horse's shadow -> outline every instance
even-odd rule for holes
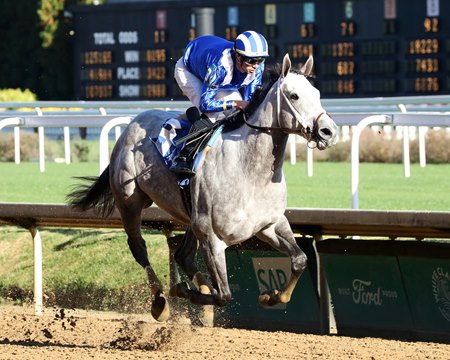
[[[67,229],[51,229],[52,232],[61,234],[62,236],[66,236],[70,238],[66,241],[62,243],[58,244],[53,247],[54,251],[60,252],[70,248],[82,248],[92,246],[99,239],[92,239],[86,240],[86,231],[90,234],[98,234],[97,235],[113,234],[113,232],[109,232],[107,233],[96,230]],[[112,239],[112,236],[107,238],[102,238],[101,241],[108,241]],[[120,236],[124,237],[123,234],[119,233]]]

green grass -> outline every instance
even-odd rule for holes
[[[387,163],[360,163],[359,204],[360,209],[450,211],[450,198],[448,191],[450,172],[450,164],[430,164],[423,168],[416,164],[411,164],[411,177],[405,178],[403,172],[403,165]],[[305,163],[293,165],[285,163],[284,170],[288,187],[288,207],[334,208],[352,208],[351,173],[351,163],[332,163],[314,162],[313,177],[307,177],[307,167]]]
[[[66,229],[44,228],[40,230],[43,247],[43,260],[44,290],[47,305],[89,308],[100,310],[113,309],[127,311],[131,306],[135,312],[150,300],[144,272],[131,255],[127,245],[126,236],[122,230],[112,229]],[[25,230],[12,227],[0,227],[0,272],[2,276],[0,280],[0,298],[16,301],[28,301],[32,299],[31,290],[33,286],[33,245],[30,234]],[[156,272],[167,288],[169,283],[168,274],[168,249],[164,234],[148,231],[143,233],[147,240],[147,246],[150,260]]]
[[[403,174],[403,166],[400,164],[360,163],[360,178],[359,199],[360,209],[401,210],[427,210],[450,211],[450,196],[448,196],[448,180],[450,176],[450,164],[440,165],[432,164],[422,168],[417,164],[411,165],[411,177],[405,178]],[[98,163],[91,162],[87,163],[59,164],[48,162],[44,173],[39,172],[39,163],[23,163],[18,165],[13,163],[0,163],[0,202],[64,203],[66,195],[77,181],[72,178],[76,176],[98,175]],[[288,187],[288,207],[335,208],[351,208],[351,167],[349,163],[314,162],[313,177],[308,177],[306,163],[302,162],[295,165],[285,163],[284,170]]]
[[[51,162],[46,163],[44,172],[40,172],[39,167],[39,163],[30,162],[26,162],[19,164],[2,162],[0,165],[0,180],[2,185],[0,189],[0,202],[20,202],[43,203],[64,203],[66,194],[70,191],[70,187],[76,182],[72,177],[79,176],[98,175],[99,169],[98,163],[74,163],[69,165]]]

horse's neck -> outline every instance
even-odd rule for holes
[[[254,166],[259,168],[264,167],[268,167],[273,172],[280,171],[283,164],[288,135],[280,130],[271,130],[267,132],[246,127],[246,136],[247,138],[245,142],[247,148],[245,156],[248,160]],[[276,95],[272,89],[266,98],[256,111],[248,120],[249,123],[259,126],[279,128],[278,115],[279,117],[276,99]]]

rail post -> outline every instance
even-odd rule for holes
[[[42,259],[42,242],[41,237],[39,231],[36,226],[31,226],[29,230],[33,238],[34,254],[34,293],[35,315],[42,315],[43,311],[43,282]]]
[[[409,140],[409,127],[407,126],[403,126],[403,160],[404,176],[408,178],[410,177],[410,161]],[[403,113],[407,113],[407,110],[404,104],[399,104],[398,106],[401,112]]]
[[[9,117],[11,118],[6,118],[2,120],[0,120],[0,131],[5,127],[13,125],[14,126],[14,136],[15,156],[15,162],[16,164],[20,164],[20,131],[19,126],[24,124],[23,123],[23,119],[19,117]]]
[[[109,131],[114,127],[121,125],[128,125],[131,121],[131,117],[127,116],[123,116],[125,117],[120,117],[114,118],[104,125],[101,131],[99,144],[100,150],[100,155],[99,174],[101,174],[109,164],[109,156],[108,137]]]
[[[354,127],[352,140],[351,145],[351,154],[352,188],[352,209],[359,209],[359,145],[360,136],[362,131],[366,126],[374,124],[388,124],[392,123],[392,117],[387,115],[373,115],[367,117],[363,119]]]

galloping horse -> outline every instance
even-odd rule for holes
[[[81,210],[94,209],[106,216],[117,206],[128,238],[128,244],[135,259],[146,270],[153,299],[151,313],[157,320],[164,321],[169,315],[169,306],[160,283],[149,262],[145,242],[141,234],[141,213],[143,209],[155,203],[178,221],[188,226],[184,239],[175,255],[175,259],[197,288],[190,289],[185,283],[177,284],[169,293],[174,296],[187,298],[194,304],[224,306],[231,298],[226,269],[225,249],[255,236],[290,257],[292,275],[284,288],[261,294],[258,301],[265,307],[289,302],[292,293],[306,265],[307,258],[297,244],[289,224],[284,214],[287,204],[287,190],[282,169],[286,146],[289,134],[297,134],[304,137],[311,144],[322,150],[334,144],[338,127],[321,106],[319,91],[307,80],[313,65],[313,60],[311,56],[300,71],[291,69],[291,61],[286,53],[281,67],[273,68],[261,90],[255,93],[248,107],[246,124],[239,128],[223,132],[209,151],[190,183],[192,212],[188,213],[179,189],[176,176],[167,169],[162,157],[151,139],[157,137],[164,122],[180,113],[152,110],[139,114],[124,131],[113,149],[110,164],[99,177],[83,177],[90,183],[77,187],[68,197],[70,205]],[[202,252],[211,280],[210,285],[199,271],[195,263],[195,258],[198,244]]]

